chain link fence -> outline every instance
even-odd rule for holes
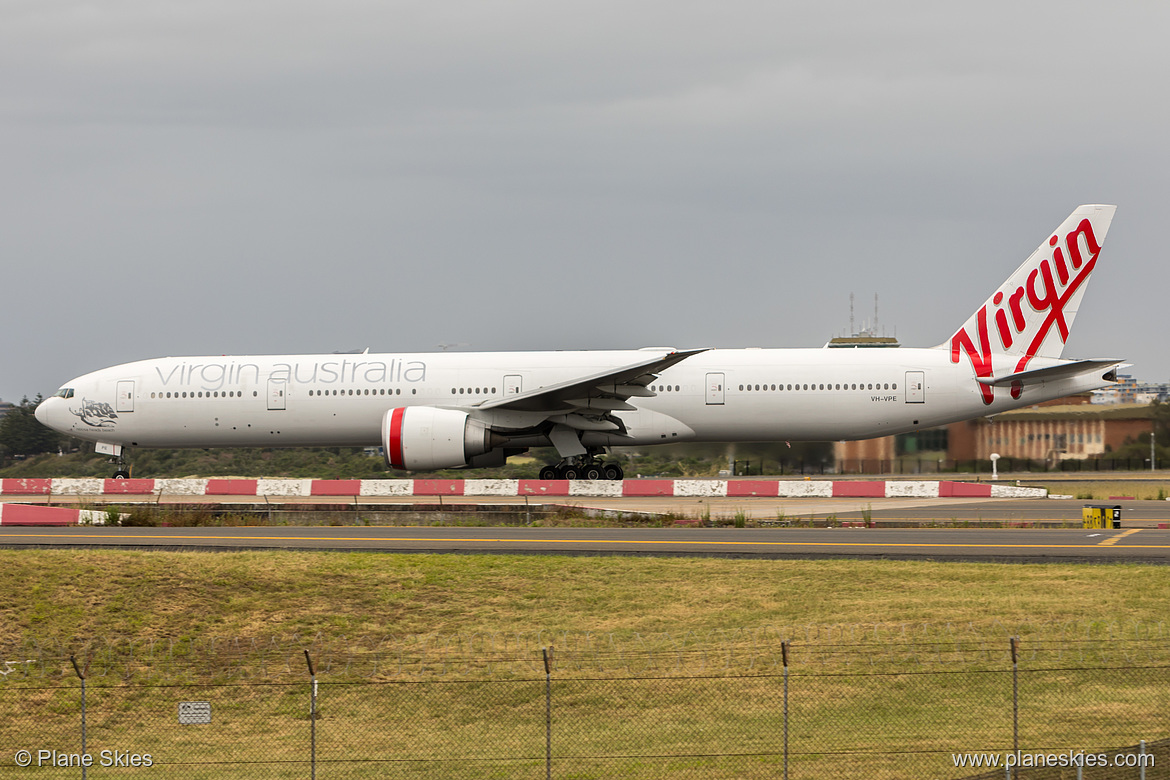
[[[930,625],[814,626],[649,636],[581,633],[404,637],[342,642],[310,638],[88,643],[70,655],[51,654],[56,642],[3,648],[0,689],[0,777],[36,777],[295,778],[794,778],[1170,778],[1170,647],[1161,625],[1065,624],[1015,627],[1026,636],[1018,642],[987,628]]]

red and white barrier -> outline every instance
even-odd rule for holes
[[[100,511],[4,503],[0,503],[0,526],[51,526],[92,525],[104,525],[108,517],[107,513]]]
[[[537,496],[590,497],[741,497],[902,498],[999,497],[1022,498],[1046,497],[1047,490],[986,483],[969,483],[948,481],[748,480],[637,479],[618,481],[503,479],[460,480],[440,479],[322,480],[312,479],[138,479],[64,478],[56,479],[0,479],[0,496],[101,496],[122,495],[301,497],[499,496],[506,497]]]

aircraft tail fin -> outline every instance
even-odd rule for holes
[[[978,377],[992,376],[992,357],[997,356],[1015,358],[1014,372],[1023,372],[1033,356],[1060,357],[1116,209],[1113,205],[1083,205],[1074,210],[949,340],[938,347],[951,349],[951,362],[958,363],[967,355]]]

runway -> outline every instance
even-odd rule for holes
[[[177,550],[318,550],[405,553],[522,554],[670,556],[784,559],[833,558],[1024,562],[1139,562],[1161,564],[1170,563],[1170,529],[1132,528],[1118,530],[967,528],[540,528],[513,527],[260,527],[218,528],[123,528],[85,527],[0,529],[0,547],[15,548]]]
[[[0,547],[164,549],[169,550],[312,550],[444,553],[682,556],[765,558],[865,558],[987,561],[1170,562],[1170,501],[1132,501],[1094,502],[1122,506],[1122,529],[1093,531],[1080,528],[1083,500],[979,498],[762,498],[628,497],[568,499],[564,497],[529,498],[531,505],[555,504],[592,512],[656,515],[677,521],[718,527],[587,528],[504,526],[468,527],[459,521],[469,513],[448,511],[471,504],[492,508],[518,505],[517,497],[440,497],[420,506],[420,498],[338,499],[327,525],[291,524],[241,527],[151,528],[85,527],[42,528],[0,527]],[[371,508],[408,503],[438,523],[416,526],[364,525]],[[266,498],[236,498],[218,508],[264,506]],[[321,507],[320,500],[286,499],[283,507]],[[736,518],[761,527],[725,527]]]

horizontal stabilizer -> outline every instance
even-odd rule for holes
[[[1016,373],[1000,377],[978,377],[977,381],[982,384],[994,387],[1009,386],[1017,382],[1026,385],[1035,384],[1069,378],[1111,367],[1119,367],[1123,361],[1112,359],[1091,359],[1071,362],[1043,368]]]

